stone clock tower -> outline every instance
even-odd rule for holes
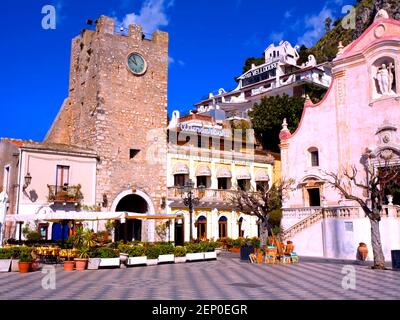
[[[86,147],[98,153],[96,201],[103,206],[103,211],[126,211],[152,215],[165,213],[164,205],[166,194],[166,144],[167,108],[168,54],[168,34],[160,31],[153,33],[151,41],[144,37],[140,26],[130,24],[128,34],[122,34],[116,29],[114,20],[103,15],[96,23],[96,30],[84,30],[72,42],[69,94],[46,137],[45,141]],[[128,239],[154,240],[154,222],[127,221]]]

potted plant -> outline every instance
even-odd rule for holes
[[[32,256],[27,252],[22,252],[19,258],[19,272],[22,273],[27,273],[31,270],[32,264]]]
[[[0,272],[9,272],[11,267],[12,259],[13,254],[11,249],[9,248],[0,248]]]
[[[94,247],[97,244],[96,239],[96,235],[93,231],[88,229],[84,230],[82,227],[76,229],[75,235],[72,236],[72,242],[74,247],[78,253],[77,257],[74,258],[76,265],[76,270],[81,271],[85,270],[87,268],[88,262],[90,255],[89,256],[90,249]]]
[[[78,253],[76,258],[74,258],[76,269],[78,271],[84,271],[87,267],[89,256],[90,249],[88,248],[83,247],[79,249],[78,248]]]
[[[128,258],[127,265],[130,266],[146,265],[147,263],[146,249],[142,246],[134,246],[127,250]]]
[[[164,244],[159,246],[160,252],[158,259],[158,263],[174,263],[175,259],[174,258],[174,246],[171,244]]]
[[[74,270],[75,266],[75,262],[74,259],[75,255],[75,251],[64,249],[60,251],[60,257],[64,259],[64,264],[63,262],[64,270],[69,272]]]
[[[111,248],[99,248],[95,250],[95,256],[96,258],[100,258],[100,262],[99,267],[120,267],[120,260],[119,251]]]
[[[202,250],[204,253],[204,259],[207,260],[216,260],[217,258],[217,254],[215,250],[219,245],[217,242],[207,241],[209,242],[204,242],[201,244]]]
[[[241,247],[245,242],[243,238],[239,238],[232,241],[232,247],[230,251],[236,253],[240,253],[240,249]]]
[[[186,255],[187,261],[195,261],[204,260],[204,253],[203,253],[201,245],[198,243],[191,243],[186,246],[187,253]]]
[[[174,251],[175,263],[185,263],[186,261],[186,252],[187,254],[186,248],[181,246],[178,246],[174,248]]]
[[[151,265],[157,265],[158,263],[158,258],[160,254],[160,250],[159,246],[153,245],[146,247],[147,264],[148,266]]]

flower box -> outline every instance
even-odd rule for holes
[[[173,263],[175,262],[175,258],[173,254],[169,254],[165,255],[160,255],[158,258],[158,263]]]
[[[100,261],[99,267],[120,267],[120,257],[116,258],[101,258]]]
[[[216,260],[217,258],[217,252],[215,251],[211,252],[205,252],[204,255],[204,259],[207,260]]]
[[[158,259],[147,259],[147,266],[153,266],[158,264]]]
[[[187,259],[185,255],[184,257],[175,257],[174,259],[175,263],[186,263]]]
[[[90,270],[95,270],[99,269],[101,259],[99,258],[89,258],[88,265],[87,269]]]
[[[143,257],[129,257],[127,261],[127,265],[129,266],[142,265],[146,265],[147,263],[147,257],[145,256],[141,256]]]
[[[10,270],[12,259],[1,259],[0,262],[0,272],[9,272]]]
[[[187,253],[186,255],[187,261],[197,261],[204,260],[204,253],[202,252],[198,253]]]

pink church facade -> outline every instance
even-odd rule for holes
[[[283,218],[282,223],[286,237],[296,243],[296,250],[299,255],[346,259],[355,259],[359,242],[365,242],[370,250],[368,260],[372,260],[372,250],[370,240],[370,223],[357,203],[343,199],[338,192],[327,185],[325,181],[327,172],[338,172],[341,168],[357,167],[360,181],[366,177],[362,163],[367,153],[370,157],[368,165],[378,166],[384,160],[400,164],[400,22],[390,19],[385,11],[380,11],[372,24],[360,37],[345,48],[339,46],[339,52],[333,63],[333,81],[323,101],[315,105],[307,98],[300,125],[294,133],[289,133],[285,123],[281,135],[282,177],[295,179],[295,186],[283,203]],[[388,202],[383,211],[380,226],[383,247],[386,259],[391,260],[391,250],[400,249],[400,207]]]

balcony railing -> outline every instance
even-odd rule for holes
[[[234,190],[224,190],[206,189],[204,193],[202,195],[198,190],[194,190],[194,196],[197,197],[202,198],[202,200],[207,201],[226,202],[230,200],[232,196],[235,192]],[[181,198],[180,194],[179,189],[178,187],[171,187],[169,188],[168,189],[168,198],[171,199],[179,199]]]
[[[49,192],[48,201],[51,202],[75,203],[79,203],[83,198],[83,196],[81,192],[81,185],[71,186],[60,186],[48,185]]]

